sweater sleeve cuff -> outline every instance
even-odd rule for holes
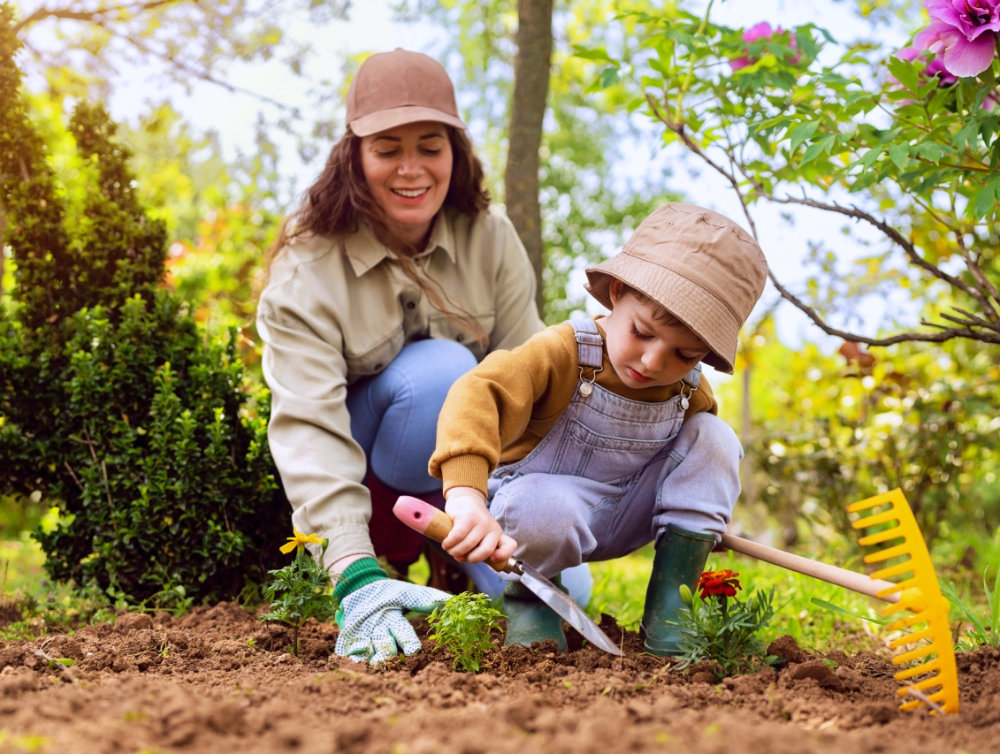
[[[474,487],[487,496],[487,484],[490,472],[489,462],[485,457],[477,455],[464,455],[453,457],[443,462],[441,466],[444,494],[454,487]]]
[[[387,575],[374,558],[366,557],[353,562],[339,577],[334,591],[335,596],[341,600],[362,587],[379,580],[388,579]]]

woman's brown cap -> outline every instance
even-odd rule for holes
[[[588,291],[607,308],[613,308],[609,293],[611,280],[616,278],[660,304],[687,326],[706,343],[711,352],[703,361],[726,373],[732,373],[738,342],[738,333],[763,291],[767,276],[767,264],[763,252],[755,241],[743,228],[719,213],[693,205],[670,203],[658,208],[640,225],[619,254],[596,266],[587,269]]]
[[[375,54],[366,59],[351,82],[347,97],[346,120],[353,133],[361,137],[413,122],[428,121],[440,122],[464,130],[465,125],[458,115],[453,84],[442,65],[427,55],[398,48],[391,52]]]

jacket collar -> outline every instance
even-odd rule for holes
[[[345,252],[356,275],[361,277],[391,255],[389,251],[375,236],[367,225],[362,223],[359,231],[346,237],[344,241]],[[451,213],[443,208],[436,218],[426,250],[416,258],[429,257],[439,249],[443,249],[452,263],[456,262],[456,247]]]

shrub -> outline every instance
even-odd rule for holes
[[[14,58],[17,48],[10,5],[0,5],[0,158],[0,192],[8,244],[15,264],[13,306],[0,316],[0,494],[41,492],[59,503],[58,525],[33,532],[47,554],[46,568],[54,579],[91,583],[132,603],[148,600],[167,606],[177,599],[231,599],[251,582],[262,582],[276,543],[289,526],[287,506],[278,492],[266,440],[267,393],[248,393],[231,332],[228,343],[206,342],[182,301],[161,287],[166,237],[162,224],[149,219],[136,198],[126,150],[114,140],[116,126],[99,106],[79,105],[70,122],[86,187],[79,208],[71,204],[67,187],[57,185],[42,139],[30,123]]]

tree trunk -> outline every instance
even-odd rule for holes
[[[517,52],[514,65],[514,89],[511,103],[508,136],[508,153],[505,174],[506,203],[507,213],[528,253],[536,276],[536,305],[541,315],[544,303],[542,279],[543,248],[539,194],[539,154],[549,84],[551,56],[553,46],[552,29],[553,0],[518,0],[519,23],[516,36]]]

